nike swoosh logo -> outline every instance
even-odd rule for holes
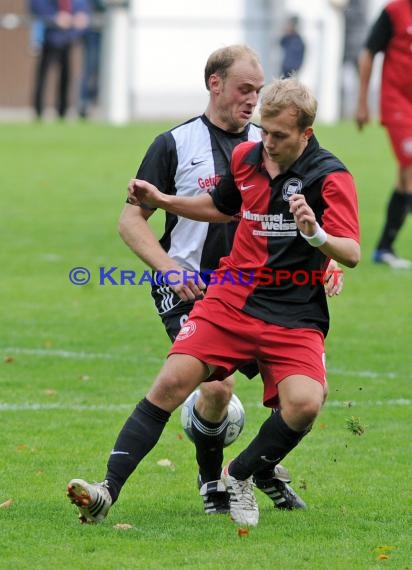
[[[278,461],[278,459],[270,459],[265,456],[261,456],[261,458],[264,462],[271,463],[277,463]]]
[[[191,165],[193,166],[206,162],[206,160],[204,159],[194,159],[191,161]]]
[[[245,191],[256,186],[254,185],[256,184],[248,185],[247,186],[242,183],[240,186],[240,190],[243,191]]]

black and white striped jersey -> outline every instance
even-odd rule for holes
[[[149,148],[138,170],[136,177],[152,183],[161,191],[167,194],[182,196],[194,196],[213,190],[221,177],[228,173],[232,150],[240,143],[248,140],[261,141],[260,127],[250,123],[241,134],[227,132],[213,125],[206,116],[202,115],[194,118],[158,136]],[[159,241],[163,248],[182,268],[201,272],[216,269],[222,256],[229,255],[238,223],[233,222],[220,224],[194,221],[165,212],[164,234]],[[159,282],[163,300],[161,304],[156,300],[156,305],[160,314],[172,309],[178,302],[178,298],[167,294],[169,288]]]

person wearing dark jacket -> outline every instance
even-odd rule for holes
[[[58,65],[59,72],[56,102],[57,112],[60,118],[64,118],[67,112],[70,83],[70,58],[72,45],[83,35],[88,26],[90,10],[88,0],[30,0],[30,13],[44,23],[44,39],[38,61],[35,78],[33,101],[36,117],[41,119],[44,109],[44,95],[47,78],[52,65]]]
[[[280,44],[283,50],[283,57],[281,67],[281,74],[283,77],[287,77],[298,72],[302,65],[305,51],[305,44],[298,30],[298,18],[295,16],[291,16],[287,22],[287,23],[284,35],[280,38]]]
[[[97,102],[99,89],[100,56],[102,44],[102,35],[105,4],[105,0],[90,0],[91,14],[90,24],[82,38],[83,50],[83,61],[78,110],[80,117],[87,118],[89,114],[91,106]]]

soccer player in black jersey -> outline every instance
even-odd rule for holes
[[[212,53],[205,68],[205,80],[210,93],[210,102],[204,115],[195,118],[159,136],[149,149],[138,172],[139,178],[156,184],[164,194],[172,196],[206,196],[227,174],[232,151],[239,143],[261,141],[260,130],[250,122],[263,82],[263,73],[255,53],[244,46],[231,46]],[[121,216],[120,231],[124,240],[135,253],[155,270],[164,273],[171,270],[181,273],[183,269],[201,272],[217,268],[220,257],[229,254],[236,227],[235,223],[221,224],[198,223],[167,213],[164,235],[159,245],[147,222],[153,210],[135,205],[127,204]],[[227,512],[229,508],[227,491],[220,480],[223,456],[224,431],[228,404],[233,390],[233,378],[228,374],[224,380],[202,384],[201,397],[196,401],[194,437],[199,468],[199,479],[206,512]],[[134,460],[126,449],[133,447],[132,435],[144,425],[132,415],[119,435],[108,464],[107,485],[93,486],[81,480],[73,480],[69,485],[69,496],[80,508],[81,515],[87,522],[99,522],[107,512],[107,504],[116,500],[121,487],[134,468]],[[180,284],[171,287],[160,280],[153,288],[153,295],[159,314],[172,341],[187,320],[196,298],[202,296],[206,284],[182,279]],[[300,507],[304,504],[284,480],[284,473],[278,464],[271,466],[271,476],[266,476],[262,488],[272,499],[275,506],[282,508]],[[149,406],[143,413],[152,421],[163,421]],[[338,292],[340,284],[329,284],[329,293]]]
[[[200,195],[210,191],[227,172],[232,151],[239,142],[260,140],[260,128],[250,122],[264,81],[263,71],[256,53],[246,46],[232,45],[213,52],[206,63],[204,75],[206,87],[210,94],[209,103],[203,115],[196,117],[158,136],[149,148],[135,176],[152,183],[166,194],[179,196]],[[171,340],[175,339],[193,307],[196,298],[202,297],[205,284],[199,275],[199,286],[194,281],[184,279],[182,270],[196,271],[198,275],[217,268],[220,258],[229,253],[237,223],[222,224],[202,223],[166,214],[164,233],[159,243],[147,222],[153,211],[127,203],[120,217],[120,235],[135,254],[157,272],[178,271],[173,274],[176,285],[170,285],[159,277],[151,290],[157,311]],[[229,512],[228,495],[219,481],[223,459],[223,445],[227,423],[227,410],[234,386],[234,378],[232,374],[222,382],[203,384],[193,410],[192,430],[199,470],[198,482],[206,514]],[[258,373],[257,365],[248,367],[247,374],[253,377]]]

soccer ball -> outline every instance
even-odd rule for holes
[[[245,412],[242,404],[238,397],[233,394],[229,403],[228,412],[229,421],[226,432],[224,442],[224,447],[228,446],[234,442],[243,430],[245,418]],[[192,423],[192,409],[200,393],[200,389],[198,389],[189,395],[182,405],[181,414],[181,424],[188,438],[193,442]]]

